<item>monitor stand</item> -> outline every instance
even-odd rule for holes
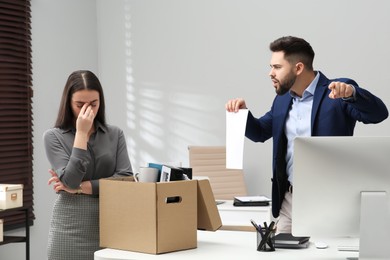
[[[377,192],[361,192],[361,203],[360,226],[359,254],[359,258],[347,258],[350,259],[369,260],[390,259],[390,236],[389,232],[390,228],[390,220],[388,196],[387,196],[386,192]]]

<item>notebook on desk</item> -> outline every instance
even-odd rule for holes
[[[241,196],[239,197],[234,197],[233,204],[235,206],[269,206],[271,199],[265,196]]]
[[[280,233],[276,235],[272,238],[275,248],[289,248],[293,249],[294,248],[307,248],[309,244],[310,237],[296,237],[294,236],[290,233]]]

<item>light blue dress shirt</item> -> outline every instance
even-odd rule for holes
[[[287,117],[285,128],[285,133],[288,141],[287,146],[287,152],[286,156],[288,180],[292,185],[293,181],[293,159],[294,141],[295,137],[300,136],[311,136],[311,116],[313,100],[315,89],[319,79],[319,73],[317,73],[314,79],[306,89],[303,93],[302,98],[296,95],[290,91],[290,95],[293,97],[293,101],[292,106]]]

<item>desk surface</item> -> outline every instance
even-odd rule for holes
[[[273,252],[258,252],[256,249],[256,232],[232,231],[219,230],[215,232],[205,231],[198,231],[198,248],[156,255],[110,249],[103,249],[95,252],[94,256],[94,260],[113,260],[144,259],[203,259],[210,259],[210,257],[215,257],[219,259],[236,259],[244,257],[248,259],[281,260],[289,259],[290,260],[344,260],[348,257],[358,257],[358,252],[352,252],[338,251],[336,246],[357,245],[359,240],[353,239],[325,239],[321,240],[330,246],[325,249],[316,249],[313,243],[316,239],[312,239],[309,248],[303,249],[277,249]]]

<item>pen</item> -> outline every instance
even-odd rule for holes
[[[261,227],[257,224],[256,224],[254,220],[251,219],[250,221],[257,231],[261,233],[262,235],[261,231]]]
[[[261,238],[261,240],[260,245],[261,243],[264,239],[264,235],[262,227],[261,227],[259,223],[258,228],[258,233],[259,231]],[[264,233],[266,231],[265,229]],[[262,247],[257,247],[260,248]]]
[[[270,230],[272,231],[274,227],[275,223],[273,220],[270,224],[269,229]]]

